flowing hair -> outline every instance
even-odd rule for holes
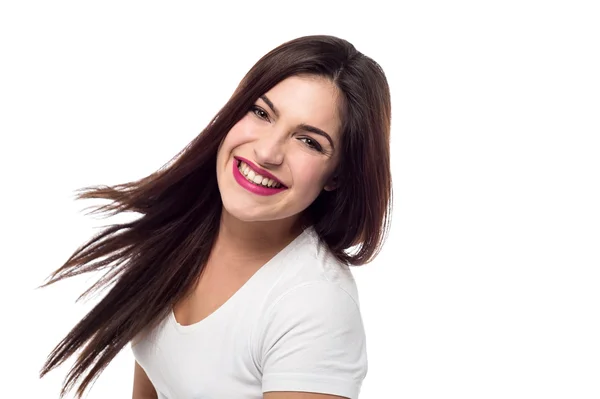
[[[48,286],[66,278],[93,271],[105,271],[101,278],[82,294],[77,301],[94,292],[112,286],[107,294],[52,350],[40,372],[40,378],[77,353],[77,359],[64,380],[60,399],[76,386],[76,397],[80,398],[119,352],[139,333],[158,324],[196,283],[213,247],[219,228],[222,206],[215,170],[218,148],[229,131],[249,110],[257,99],[280,81],[295,75],[314,75],[329,78],[340,91],[341,141],[341,158],[335,173],[338,188],[332,191],[323,191],[305,212],[322,241],[339,260],[349,265],[362,265],[371,261],[378,253],[387,235],[391,218],[392,190],[389,148],[391,109],[389,87],[384,73],[380,66],[345,40],[331,36],[316,35],[303,37],[286,42],[263,56],[246,74],[229,100],[217,113],[205,129],[179,153],[157,171],[137,181],[110,186],[101,185],[78,189],[76,199],[101,199],[110,201],[92,211],[105,217],[131,212],[140,216],[130,222],[110,225],[78,248],[61,267],[54,271],[40,287]]]

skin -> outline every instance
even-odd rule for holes
[[[338,110],[339,91],[329,79],[312,76],[293,76],[284,80],[268,91],[230,131],[219,149],[216,168],[218,184],[223,203],[223,214],[216,246],[223,253],[229,253],[238,263],[245,258],[255,259],[278,251],[299,234],[298,220],[300,215],[316,198],[323,189],[329,190],[334,188],[332,175],[339,160],[339,147],[341,123]],[[247,159],[276,176],[288,189],[273,196],[259,196],[248,191],[236,182],[232,173],[232,164],[236,155]],[[315,127],[327,133],[331,140],[302,128],[303,124]],[[271,102],[277,112],[267,103]]]

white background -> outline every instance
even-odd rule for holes
[[[94,276],[81,276],[42,290],[33,290],[101,225],[109,222],[84,216],[85,203],[73,201],[74,190],[87,185],[114,184],[140,178],[159,168],[201,131],[230,95],[246,71],[266,52],[285,41],[306,34],[331,34],[343,37],[382,65],[390,82],[393,105],[392,147],[395,206],[392,230],[383,253],[371,264],[355,270],[367,332],[370,367],[360,398],[600,398],[600,28],[600,15],[591,1],[421,1],[386,3],[310,2],[130,2],[5,1],[0,7],[0,138],[2,233],[1,249],[2,397],[55,398],[71,362],[40,380],[36,376],[47,354],[97,300],[73,304],[78,295],[94,281]],[[110,365],[93,387],[88,398],[128,398],[131,394],[134,360],[128,347]]]

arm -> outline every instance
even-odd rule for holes
[[[133,392],[132,399],[157,399],[158,397],[157,393],[153,385],[145,372],[141,366],[136,361],[135,364],[134,375]]]

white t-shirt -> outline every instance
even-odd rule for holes
[[[353,399],[358,397],[362,382],[367,372],[367,363],[365,334],[360,312],[356,285],[349,268],[337,260],[320,242],[314,228],[308,228],[255,273],[226,303],[202,321],[188,326],[178,324],[172,311],[157,327],[132,346],[133,354],[157,390],[159,399],[186,399],[263,398],[263,392],[276,391],[298,391],[337,395]]]

